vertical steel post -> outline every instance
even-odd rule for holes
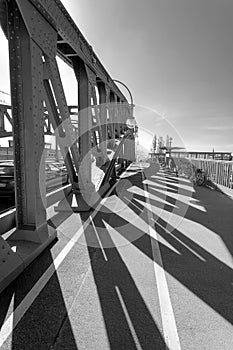
[[[106,142],[103,142],[103,137],[101,117],[101,110],[99,105],[98,104],[96,93],[96,86],[95,84],[92,88],[93,96],[94,107],[96,123],[96,128],[98,132],[99,138],[99,145],[98,145],[100,153],[98,159],[99,157],[100,161],[98,161],[99,165],[105,163],[107,159],[106,144]],[[97,86],[98,92],[99,90]]]
[[[112,93],[109,88],[108,90],[107,88],[107,96],[108,114],[109,118],[108,123],[108,127],[110,138],[114,141],[112,141],[114,144],[115,146],[115,129],[113,117],[113,107],[111,101],[112,103]]]
[[[117,96],[117,104],[116,102],[117,108],[116,107],[117,112],[117,116],[118,126],[118,130],[121,136],[124,132],[123,117],[121,100],[120,97]]]
[[[65,132],[65,142],[70,150],[73,159],[74,167],[78,172],[79,160],[79,153],[76,142],[76,138],[71,121],[70,116],[69,108],[68,108],[64,91],[57,63],[55,58],[51,60],[49,57],[45,57],[45,65],[46,69],[45,70],[51,82],[51,85],[53,89],[53,93],[55,97],[59,111],[60,115],[60,119],[62,122],[62,126]]]
[[[4,110],[3,106],[0,106],[0,131],[5,131],[5,125],[4,114]]]
[[[105,84],[99,81],[97,85],[99,94],[100,115],[100,119],[102,134],[103,141],[102,142],[102,150],[104,158],[105,160],[107,157],[107,142],[108,138],[107,131],[107,92],[105,86]]]
[[[132,133],[131,151],[131,161],[134,162],[136,161],[136,146],[135,141],[136,125],[136,121],[135,123],[135,127]],[[134,109],[135,105],[134,104],[130,104],[129,107],[129,111],[130,119],[133,119],[135,122],[134,113]]]
[[[45,175],[39,177],[40,163],[44,164],[44,127],[43,104],[43,70],[42,53],[40,49],[30,37],[21,16],[15,1],[10,1],[8,5],[9,7],[8,17],[9,33],[9,44],[10,66],[13,125],[14,147],[15,170],[16,192],[16,220],[18,229],[38,231],[43,228],[43,236],[46,232],[47,225],[46,220],[46,209],[44,205],[46,192],[45,185]],[[29,237],[29,240],[43,240],[43,237]]]
[[[124,146],[124,152],[123,157],[127,166],[132,162],[132,150],[134,141],[132,137],[133,137],[133,130],[132,133],[131,138],[127,139]],[[124,115],[123,117],[122,115],[123,120],[122,121],[124,124],[124,128],[127,121],[127,120],[131,119],[130,110],[130,106],[126,103],[125,102]]]
[[[117,132],[116,117],[116,99],[115,95],[111,90],[110,92],[110,106],[109,111],[110,121],[112,125],[113,135],[113,139],[115,140],[118,136]]]
[[[89,201],[91,195],[95,192],[95,187],[92,181],[92,155],[91,151],[92,147],[91,140],[92,129],[93,127],[92,123],[91,103],[92,85],[88,78],[88,74],[86,65],[80,58],[73,60],[74,70],[78,83],[78,100],[79,116],[78,120],[79,142],[79,149],[81,161],[79,171],[79,187],[85,199],[86,196]]]
[[[118,98],[115,94],[115,111],[114,115],[115,121],[115,128],[117,136],[117,138],[120,138],[121,136],[121,131],[120,124],[121,126],[120,119],[120,107]]]

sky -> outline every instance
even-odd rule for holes
[[[93,48],[95,52],[113,79],[121,80],[128,86],[133,96],[135,107],[135,116],[142,131],[139,134],[144,145],[149,148],[154,134],[162,133],[165,139],[169,129],[169,136],[173,137],[173,146],[183,146],[189,150],[206,151],[233,151],[233,23],[232,19],[233,9],[233,0],[101,0],[97,2],[93,0],[61,0],[81,31]],[[9,92],[9,78],[5,67],[8,63],[6,40],[0,36],[1,49],[0,62],[0,90]],[[74,91],[75,82],[72,71],[59,62],[68,102],[73,103],[76,98]],[[127,90],[121,89],[127,95]]]

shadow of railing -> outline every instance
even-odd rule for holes
[[[233,219],[231,214],[233,209],[233,201],[225,196],[220,196],[218,192],[211,191],[206,188],[200,187],[193,189],[192,185],[185,180],[179,182],[174,176],[174,189],[171,182],[173,177],[169,175],[169,183],[164,189],[158,185],[166,181],[166,175],[159,180],[152,176],[146,179],[150,181],[152,190],[148,186],[143,184],[142,174],[139,172],[126,178],[135,188],[146,191],[149,196],[154,195],[149,200],[152,211],[148,208],[146,195],[134,193],[129,203],[122,195],[121,201],[146,223],[148,219],[145,209],[150,212],[156,232],[175,249],[173,250],[167,245],[156,240],[150,236],[138,226],[134,225],[133,221],[128,221],[122,214],[111,212],[97,214],[93,221],[100,241],[104,248],[111,240],[111,236],[103,233],[103,227],[106,232],[106,224],[131,244],[152,261],[161,264],[158,258],[153,256],[151,248],[151,242],[156,241],[161,251],[164,269],[179,282],[230,323],[233,324],[233,315],[229,307],[232,296],[232,266],[220,256],[206,247],[200,245],[199,241],[182,231],[179,223],[186,219],[189,225],[199,225],[212,234],[216,234],[224,242],[226,250],[233,256],[233,244],[231,234]],[[114,246],[111,250],[103,248],[109,260],[104,263],[104,268],[107,272],[102,274],[97,264],[92,265],[93,272],[97,287],[108,334],[110,338],[111,348],[114,349],[114,337],[112,328],[115,321],[114,315],[110,310],[115,307],[121,320],[123,331],[125,322],[114,287],[117,285],[127,287],[125,293],[129,294],[137,303],[141,304],[148,318],[150,311],[145,309],[143,305],[143,299],[136,287],[128,271],[127,267],[118,254],[118,247]],[[180,220],[176,228],[171,223],[157,214],[153,207],[158,209],[159,205],[163,213],[180,216]],[[175,184],[190,186],[190,190],[186,189],[179,194],[179,187],[175,188]],[[148,326],[156,332],[156,338],[161,339],[156,326],[149,322]],[[132,310],[131,321],[141,324]],[[129,298],[125,296],[129,303],[128,307],[130,312],[132,305]],[[172,192],[166,191],[172,186]],[[173,198],[176,192],[179,198]],[[119,263],[119,275],[116,269]],[[111,299],[111,308],[107,302]],[[113,268],[116,274],[112,277]],[[153,199],[155,194],[159,200]],[[140,332],[136,332],[140,339]],[[222,222],[225,218],[224,228]],[[165,204],[160,204],[163,199]],[[183,211],[185,205],[187,210]],[[137,178],[141,176],[141,181]]]
[[[70,349],[78,349],[75,340],[69,319],[68,311],[54,263],[54,259],[51,251],[57,241],[55,240],[43,253],[24,270],[22,274],[9,285],[0,295],[0,303],[1,307],[0,318],[0,327],[1,331],[0,344],[1,349],[10,349],[14,350],[23,349],[54,349],[59,340],[60,332],[64,324],[66,324],[66,337],[68,337]]]
[[[134,349],[138,348],[143,349],[165,349],[166,345],[162,334],[142,296],[131,274],[113,241],[108,236],[108,245],[111,241],[112,248],[104,249],[107,262],[104,258],[100,248],[98,258],[91,262],[92,270],[97,290],[103,316],[109,343],[109,349],[115,350],[122,349]],[[88,236],[85,237],[88,245]],[[151,249],[150,244],[147,249]],[[97,222],[100,219],[96,218]]]
[[[233,244],[231,234],[233,201],[220,193],[204,187],[193,187],[187,180],[164,174],[145,177],[140,169],[133,174],[130,172],[126,184],[121,193],[117,189],[111,194],[119,199],[136,219],[131,221],[125,214],[127,210],[116,211],[109,209],[104,203],[105,209],[97,212],[90,224],[94,229],[85,231],[85,238],[87,243],[91,266],[100,303],[110,349],[135,349],[139,345],[143,349],[166,348],[161,328],[154,316],[126,262],[122,257],[119,247],[112,238],[108,227],[113,229],[125,243],[130,245],[152,263],[161,264],[161,260],[152,252],[154,243],[159,245],[165,271],[230,323],[233,324],[233,315],[230,307],[232,296],[232,265],[220,255],[209,249],[198,240],[198,234],[193,236],[188,234],[188,228],[185,223],[203,228],[212,235],[219,237],[233,257]],[[0,317],[0,325],[3,326],[10,312],[14,310],[13,323],[14,327],[11,348],[16,349],[27,341],[28,348],[39,349],[54,348],[63,341],[70,341],[67,348],[78,349],[69,319],[69,313],[55,268],[51,252],[47,249],[36,263],[40,268],[34,269],[34,262],[25,270],[23,274],[0,295],[1,310]],[[28,312],[19,320],[17,314],[18,308],[51,265],[54,270],[51,278],[38,296]],[[152,219],[153,227],[163,240],[155,240],[144,227],[148,224],[148,212]],[[66,217],[59,214],[54,218],[55,225],[60,225]],[[86,221],[91,213],[81,213],[82,220]],[[172,225],[171,216],[178,217],[177,225]],[[92,259],[94,250],[98,258]],[[65,333],[60,332],[65,329]]]

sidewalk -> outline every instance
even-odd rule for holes
[[[156,169],[140,171],[145,165],[133,164],[120,181],[111,196],[103,200],[98,210],[91,213],[54,213],[52,206],[48,212],[51,225],[58,227],[58,239],[29,266],[21,276],[0,295],[1,310],[0,317],[1,326],[0,345],[1,349],[44,349],[128,349],[182,349],[228,349],[233,349],[232,274],[233,261],[232,218],[233,201],[220,193],[203,187],[195,187],[186,179],[174,177],[161,170],[156,173]]]

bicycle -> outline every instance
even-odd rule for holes
[[[195,174],[195,178],[194,180],[197,185],[200,186],[205,184],[207,179],[206,172],[199,168],[197,170],[196,168]]]

